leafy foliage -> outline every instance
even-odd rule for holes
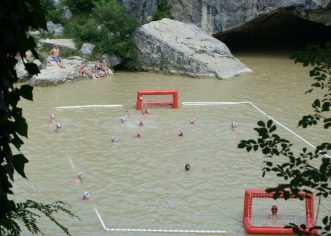
[[[46,18],[47,21],[51,21],[54,23],[59,23],[63,24],[64,23],[64,19],[62,15],[62,10],[61,12],[60,8],[56,8],[53,4],[51,0],[40,0],[41,5],[42,9],[42,10],[45,14]]]
[[[139,64],[137,50],[135,43],[132,36],[135,30],[139,25],[138,20],[124,7],[118,4],[116,0],[109,0],[99,3],[95,3],[95,7],[90,14],[84,14],[74,17],[73,22],[69,23],[67,34],[72,35],[74,38],[78,46],[81,46],[83,42],[88,42],[96,45],[94,52],[95,57],[100,57],[102,53],[114,54],[123,58],[123,67],[133,70],[138,69]]]
[[[309,126],[316,125],[318,121],[322,121],[325,129],[330,128],[331,126],[331,113],[330,115],[331,107],[331,81],[330,77],[331,73],[331,42],[328,42],[325,48],[314,45],[308,46],[306,54],[298,53],[294,54],[292,58],[294,58],[296,63],[303,63],[304,66],[311,66],[314,68],[310,72],[310,76],[314,78],[314,82],[311,87],[306,93],[312,93],[315,89],[322,90],[326,90],[322,98],[315,99],[312,105],[314,112],[313,114],[305,115],[299,122],[299,126],[305,128]]]
[[[157,10],[153,15],[153,20],[160,20],[164,18],[171,18],[171,7],[172,6],[168,5],[167,0],[157,0]]]
[[[94,0],[64,0],[63,3],[63,5],[67,5],[71,11],[75,14],[83,13],[87,13],[91,11],[95,6]]]
[[[0,100],[0,204],[0,235],[19,235],[21,231],[18,221],[21,221],[25,227],[33,233],[41,233],[36,223],[36,217],[40,216],[29,209],[34,209],[42,213],[61,228],[67,235],[69,231],[53,218],[52,213],[63,212],[72,216],[74,215],[64,207],[63,203],[59,202],[51,204],[42,204],[28,200],[25,202],[16,204],[13,200],[10,200],[9,195],[13,195],[12,189],[14,181],[14,175],[15,171],[24,178],[27,178],[24,171],[25,165],[28,161],[26,157],[20,153],[20,149],[23,144],[22,137],[28,137],[28,126],[23,114],[23,109],[17,106],[21,98],[29,100],[33,99],[32,87],[27,85],[17,86],[17,75],[14,67],[18,61],[19,56],[24,64],[27,71],[32,75],[39,73],[38,67],[34,64],[27,61],[25,57],[26,51],[30,50],[36,59],[38,57],[35,40],[26,32],[31,28],[36,29],[41,28],[46,29],[46,21],[39,0],[2,0],[0,4],[0,46],[0,91],[1,95]],[[17,148],[18,154],[13,154],[12,147]]]
[[[237,148],[245,149],[249,152],[253,150],[257,151],[260,149],[266,159],[263,163],[262,174],[263,178],[269,172],[273,172],[285,182],[275,187],[271,187],[266,191],[275,193],[274,197],[278,198],[282,193],[286,200],[293,194],[298,197],[299,191],[313,192],[319,199],[329,197],[331,193],[330,179],[331,175],[331,161],[330,156],[326,155],[331,151],[331,143],[325,142],[317,146],[315,151],[310,151],[306,148],[303,148],[300,154],[295,155],[291,150],[292,144],[287,140],[276,134],[277,127],[274,125],[272,120],[268,120],[267,123],[260,121],[257,123],[258,127],[253,129],[258,133],[258,139],[241,140]],[[307,92],[310,93],[317,88],[325,91],[322,99],[316,99],[312,104],[314,113],[309,115],[303,116],[298,125],[304,128],[312,125],[316,125],[319,121],[323,121],[323,129],[331,128],[330,100],[331,96],[331,45],[330,43],[324,48],[317,46],[309,46],[306,51],[294,54],[292,58],[297,62],[303,63],[304,66],[311,66],[314,68],[310,71],[310,75],[315,81]],[[285,227],[292,228],[295,233],[302,236],[307,235],[312,235],[331,236],[331,216],[325,216],[322,221],[324,226],[316,226],[309,231],[305,225],[299,225],[291,224]],[[280,156],[285,157],[285,161],[280,164],[275,164],[272,159]],[[319,233],[315,233],[314,229],[318,229]],[[313,165],[312,161],[319,163]]]

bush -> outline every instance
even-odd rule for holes
[[[51,21],[55,23],[59,23],[63,24],[64,22],[63,16],[62,15],[62,11],[54,6],[51,0],[40,0],[41,5],[42,9],[45,14],[46,17],[46,21]]]
[[[95,4],[93,0],[64,0],[63,3],[63,5],[67,5],[69,8],[74,14],[85,13],[91,12],[91,11],[95,6]]]
[[[95,10],[89,15],[85,13],[85,17],[79,17],[73,20],[68,27],[67,34],[72,34],[79,48],[83,42],[95,43],[96,47],[94,50],[93,55],[95,57],[105,53],[110,54],[115,54],[119,56],[123,59],[123,66],[128,69],[135,70],[139,67],[137,49],[135,43],[132,38],[132,34],[139,25],[138,21],[135,17],[131,15],[127,9],[119,5],[116,0],[111,0],[95,5]]]
[[[153,20],[160,20],[164,18],[171,18],[171,6],[168,5],[167,0],[157,0],[157,10],[153,15]]]

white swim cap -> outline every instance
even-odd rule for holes
[[[112,136],[111,139],[112,142],[116,142],[117,141],[117,137],[116,136]]]
[[[83,172],[78,172],[78,175],[76,175],[80,178],[83,178],[84,174]]]
[[[83,195],[82,199],[85,200],[89,199],[90,195],[89,192],[85,191],[84,193],[83,191]]]

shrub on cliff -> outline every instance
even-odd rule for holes
[[[138,61],[137,49],[134,41],[132,35],[135,30],[139,25],[138,20],[124,7],[119,5],[116,0],[111,0],[101,3],[96,3],[95,7],[92,11],[92,13],[78,16],[73,20],[67,28],[67,33],[73,36],[79,48],[83,42],[87,42],[95,44],[94,57],[104,53],[111,54],[115,54],[123,59],[123,67],[133,70],[137,69],[139,64]]]
[[[63,5],[65,5],[69,7],[69,8],[74,14],[85,13],[91,12],[91,8],[92,10],[95,6],[94,0],[63,0]]]

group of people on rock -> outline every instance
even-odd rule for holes
[[[82,63],[79,68],[79,73],[82,77],[86,77],[92,79],[99,79],[113,75],[113,71],[108,67],[104,59],[100,58],[95,64],[93,68],[92,69],[88,69],[86,63]],[[60,50],[59,45],[55,44],[54,43],[53,47],[49,53],[50,57],[50,61],[54,61],[61,68],[65,68],[64,64],[63,66],[63,61],[60,56]]]
[[[87,69],[87,67],[85,63],[80,64],[79,73],[82,77],[85,77],[96,80],[96,79],[100,79],[105,77],[109,77],[114,74],[113,73],[111,69],[107,67],[105,60],[102,58],[100,58],[91,70]]]

